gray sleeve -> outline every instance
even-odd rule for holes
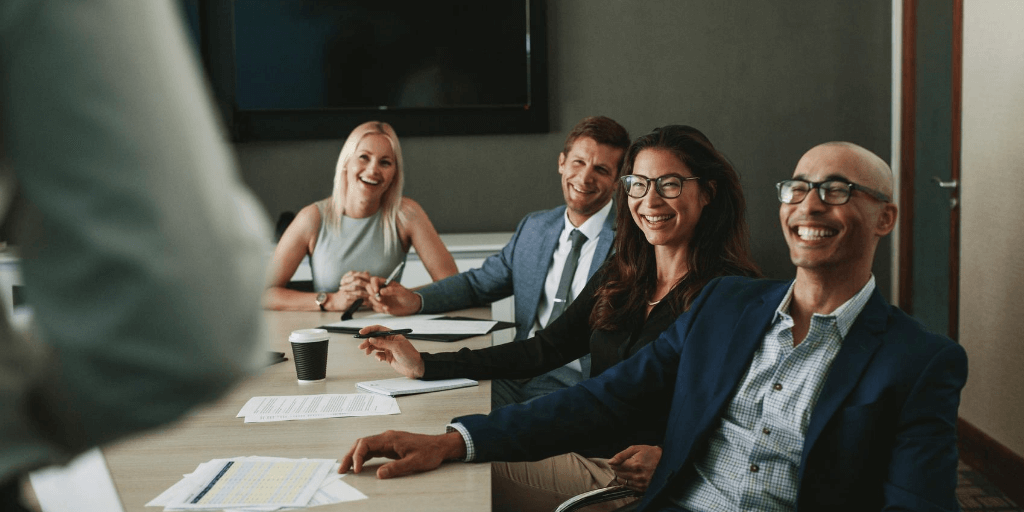
[[[23,382],[0,391],[0,426],[6,431],[0,444],[0,471],[8,473],[76,452],[176,418],[196,404],[213,399],[260,365],[265,338],[259,301],[264,285],[264,262],[270,250],[270,231],[264,212],[239,179],[180,20],[177,5],[165,0],[8,0],[0,9],[0,74],[3,78],[3,138],[7,160],[30,207],[29,220],[18,239],[27,294],[35,315],[37,347],[17,353],[28,360],[2,362],[5,369],[19,365]]]
[[[525,225],[530,217],[526,216],[519,224],[511,239],[501,251],[485,259],[480,268],[472,269],[431,284],[416,291],[422,296],[422,313],[438,313],[486,305],[513,295],[514,291],[512,270],[516,246]]]

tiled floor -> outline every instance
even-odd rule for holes
[[[980,474],[961,461],[958,468],[959,478],[957,490],[957,497],[963,512],[990,511],[1011,512],[1024,511],[1002,493]]]

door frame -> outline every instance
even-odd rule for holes
[[[898,71],[894,70],[893,77],[899,81],[899,98],[893,98],[898,104],[898,118],[894,111],[894,140],[900,141],[892,162],[899,164],[896,173],[896,187],[899,192],[898,206],[900,215],[897,226],[895,267],[896,304],[910,315],[913,311],[913,280],[914,268],[913,259],[914,247],[913,238],[916,131],[916,86],[917,82],[916,57],[917,0],[893,0],[894,14],[899,6],[898,23],[893,23],[894,37],[900,40],[900,63]],[[896,35],[897,26],[901,32]]]

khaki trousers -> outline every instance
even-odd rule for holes
[[[587,458],[571,452],[536,462],[492,463],[492,508],[494,512],[553,512],[558,505],[577,494],[613,485],[615,476],[605,459]],[[624,506],[636,499],[627,499],[608,502],[588,507],[587,512],[608,512]]]

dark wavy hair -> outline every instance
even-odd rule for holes
[[[730,275],[760,277],[760,271],[751,256],[749,246],[749,231],[745,218],[745,201],[736,172],[730,162],[717,150],[703,133],[691,126],[669,125],[655,130],[634,140],[627,150],[621,174],[631,174],[637,155],[646,149],[662,149],[674,155],[700,180],[694,181],[708,200],[694,229],[688,257],[688,272],[665,298],[675,315],[685,311],[707,283],[716,277]],[[657,273],[654,249],[632,217],[624,188],[620,184],[616,193],[617,214],[614,253],[604,267],[603,283],[596,293],[596,302],[589,319],[593,329],[618,330],[629,328],[631,322],[644,318],[642,312],[656,287]]]

